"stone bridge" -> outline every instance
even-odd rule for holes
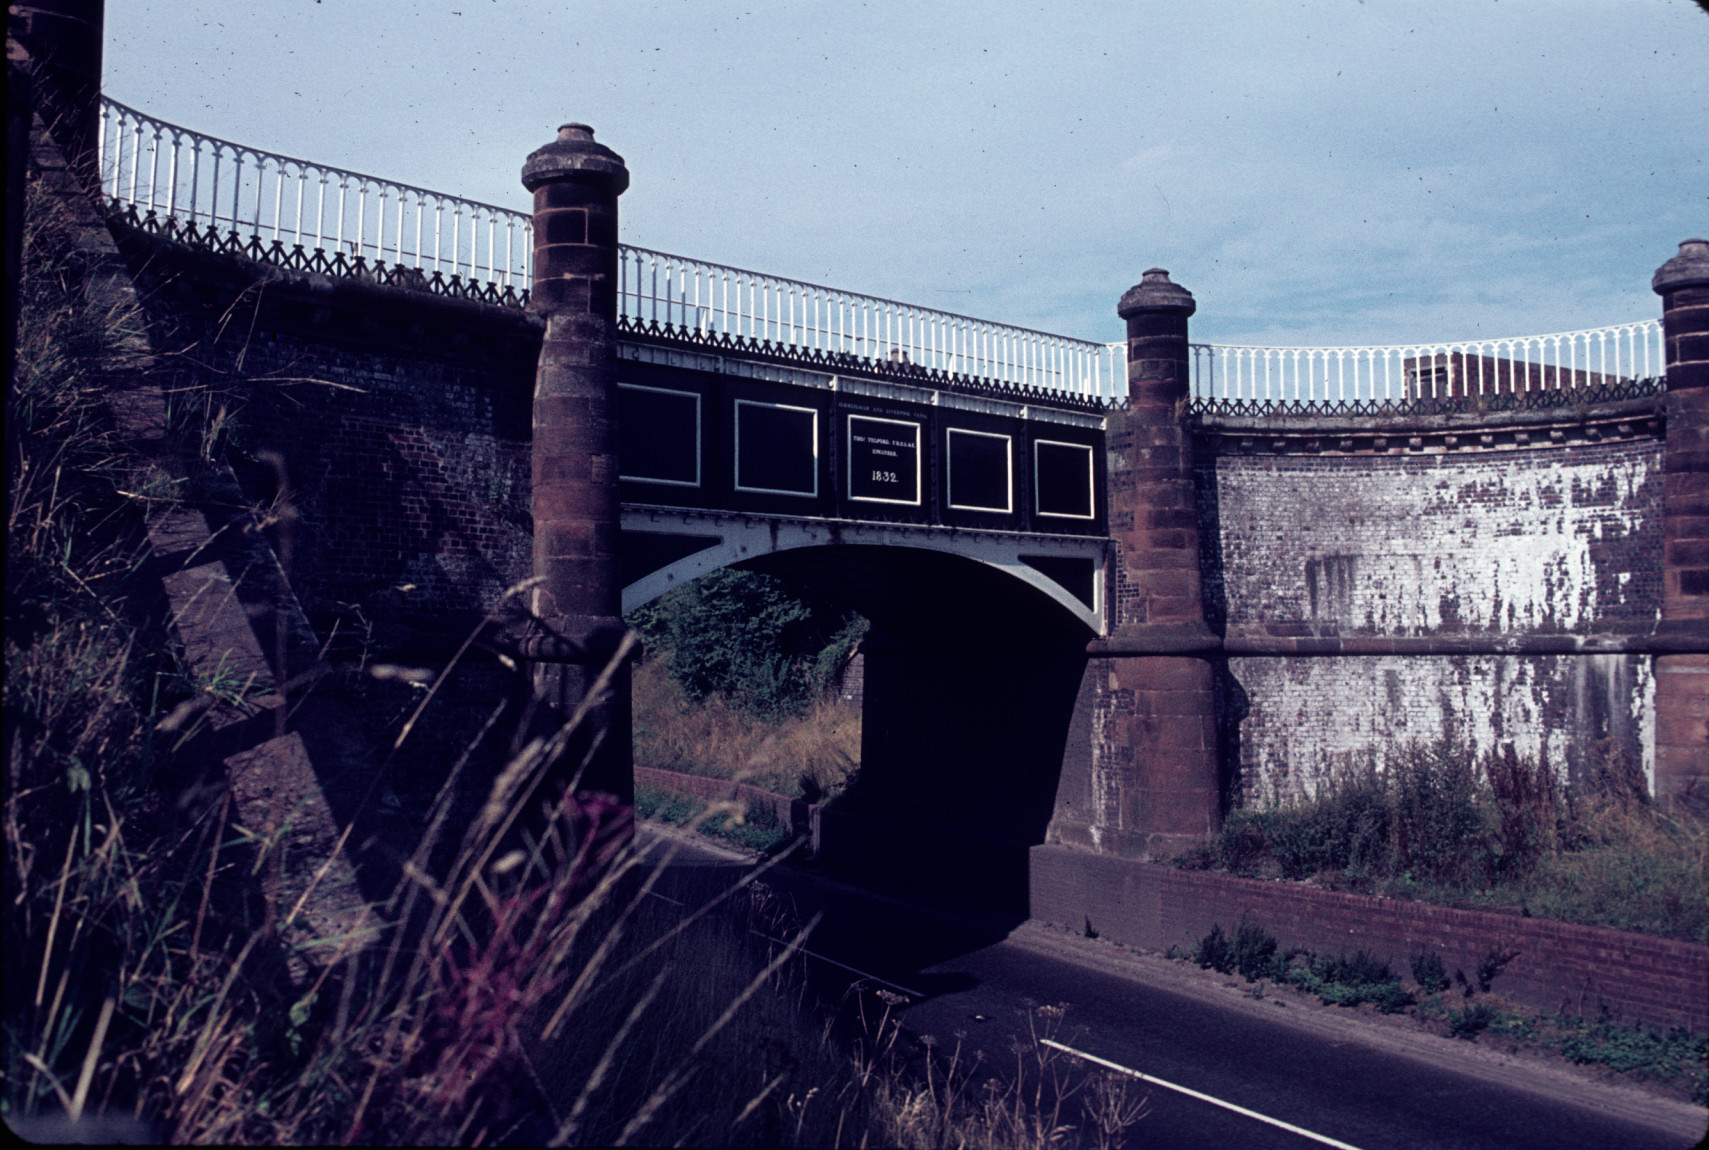
[[[775,572],[823,587],[869,617],[861,778],[826,822],[826,856],[874,877],[1023,912],[1030,868],[1051,849],[1157,859],[1206,838],[1231,804],[1308,789],[1322,772],[1408,742],[1452,740],[1481,753],[1509,743],[1577,775],[1614,756],[1640,765],[1658,796],[1701,801],[1709,776],[1709,245],[1691,240],[1657,274],[1663,321],[1523,339],[1385,348],[1217,348],[1189,342],[1194,297],[1156,268],[1119,299],[1126,340],[1094,344],[621,245],[616,205],[630,178],[622,159],[575,124],[526,160],[531,217],[218,141],[107,101],[98,129],[105,206],[159,339],[185,349],[177,370],[205,396],[207,445],[230,460],[250,500],[293,509],[273,534],[296,592],[329,651],[358,630],[369,650],[427,659],[532,574],[533,627],[493,640],[498,654],[538,663],[566,705],[586,689],[584,660],[610,642],[624,612],[723,565]],[[609,741],[588,784],[630,793],[627,741]],[[628,723],[623,688],[607,718]]]

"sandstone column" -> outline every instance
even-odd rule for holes
[[[1667,428],[1665,450],[1663,593],[1662,619],[1655,632],[1659,647],[1680,652],[1656,657],[1656,797],[1663,802],[1709,806],[1709,241],[1694,238],[1681,243],[1679,253],[1657,270],[1651,285],[1662,298],[1667,367]]]
[[[1218,829],[1220,805],[1212,664],[1206,656],[1219,645],[1206,623],[1201,600],[1197,516],[1192,469],[1192,436],[1185,422],[1189,392],[1188,319],[1196,309],[1192,294],[1169,280],[1167,271],[1152,268],[1122,297],[1117,312],[1127,323],[1129,406],[1111,422],[1111,534],[1122,546],[1116,586],[1118,625],[1108,645],[1116,688],[1132,698],[1132,713],[1121,718],[1116,740],[1128,757],[1123,780],[1123,836],[1147,857],[1162,858],[1201,842]]]
[[[622,158],[594,140],[592,128],[574,123],[561,126],[556,139],[528,156],[521,181],[534,195],[534,274],[530,308],[547,318],[533,400],[532,499],[535,574],[544,580],[534,593],[534,612],[573,645],[586,651],[585,661],[542,664],[541,676],[567,714],[581,699],[622,635],[615,362],[618,260],[618,200],[630,179]],[[617,677],[610,700],[599,708],[591,734],[604,733],[580,786],[632,801],[629,684],[626,669]],[[575,770],[586,753],[586,744],[572,744],[566,768]]]

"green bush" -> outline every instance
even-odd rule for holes
[[[1318,780],[1309,795],[1284,797],[1269,807],[1231,811],[1215,843],[1176,860],[1183,867],[1318,882],[1341,888],[1484,909],[1495,909],[1696,941],[1709,941],[1709,901],[1702,861],[1709,846],[1709,822],[1685,810],[1661,811],[1646,800],[1641,773],[1606,739],[1591,755],[1593,767],[1568,790],[1545,758],[1522,759],[1510,745],[1482,758],[1451,742],[1412,744],[1390,752],[1382,762],[1342,763]]]
[[[1558,1043],[1562,1054],[1574,1063],[1604,1065],[1614,1070],[1654,1079],[1686,1081],[1693,1102],[1700,1106],[1709,1105],[1709,1038],[1677,1027],[1664,1031],[1618,1025],[1606,1020],[1588,1027],[1580,1020],[1561,1019],[1557,1024],[1570,1032]]]
[[[1234,950],[1219,924],[1213,924],[1212,931],[1198,943],[1192,957],[1193,961],[1202,968],[1215,970],[1224,974],[1231,973],[1234,969],[1235,961]]]
[[[1470,1041],[1489,1027],[1497,1016],[1496,1010],[1488,1004],[1478,1003],[1462,1009],[1450,1012],[1448,1019],[1450,1033],[1454,1037]]]
[[[867,628],[865,619],[822,596],[760,573],[726,569],[708,574],[631,613],[627,620],[652,644],[668,651],[671,674],[695,703],[716,693],[747,714],[771,720],[799,715],[832,684]]]
[[[1450,987],[1451,983],[1440,955],[1434,952],[1420,952],[1411,959],[1411,969],[1415,980],[1424,993],[1433,994],[1445,991]]]
[[[1277,963],[1277,953],[1278,943],[1275,937],[1257,925],[1248,921],[1242,923],[1236,935],[1232,950],[1234,967],[1249,983],[1263,977],[1274,979],[1286,963]]]

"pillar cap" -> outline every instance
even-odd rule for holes
[[[1681,242],[1679,253],[1661,266],[1656,272],[1652,281],[1652,289],[1660,295],[1684,287],[1709,285],[1709,242],[1698,237]]]
[[[1168,271],[1160,268],[1152,268],[1144,272],[1140,283],[1130,288],[1120,299],[1117,310],[1120,317],[1126,319],[1143,312],[1169,312],[1189,317],[1197,308],[1192,294],[1188,290],[1170,281]]]
[[[612,195],[620,195],[629,186],[629,173],[621,156],[605,146],[594,141],[594,129],[582,123],[567,123],[559,127],[557,138],[530,154],[522,167],[521,181],[526,189],[533,191],[543,184],[573,178],[606,182]]]

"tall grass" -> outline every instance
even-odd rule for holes
[[[283,898],[275,874],[288,832],[240,826],[223,780],[174,775],[172,717],[202,687],[181,671],[142,567],[141,514],[171,504],[178,486],[155,462],[131,455],[104,406],[116,375],[136,370],[136,312],[91,298],[68,221],[33,198],[18,370],[8,391],[4,864],[1,1111],[10,1127],[39,1136],[214,1143],[469,1143],[775,1145],[1064,1145],[1062,1108],[1023,1076],[988,1089],[977,1108],[945,1085],[968,1080],[960,1067],[909,1058],[889,1003],[866,987],[826,1011],[812,998],[798,946],[813,924],[794,922],[755,874],[711,900],[684,907],[655,889],[668,871],[636,845],[628,808],[577,789],[564,750],[585,712],[518,744],[456,835],[470,755],[453,764],[389,896],[318,939],[292,930],[313,897]],[[728,804],[711,804],[697,818],[728,817]]]
[[[1315,880],[1329,885],[1383,894],[1534,914],[1561,920],[1709,942],[1709,908],[1704,875],[1709,825],[1692,812],[1663,810],[1646,798],[1643,778],[1623,756],[1607,747],[1588,776],[1568,787],[1548,763],[1518,756],[1510,746],[1482,758],[1447,742],[1405,746],[1378,763],[1345,764],[1322,779],[1313,795],[1231,812],[1216,843],[1181,860],[1184,866],[1223,868],[1240,874]]]
[[[802,794],[805,779],[822,794],[839,794],[859,767],[861,720],[859,709],[822,694],[798,717],[774,720],[735,706],[718,694],[694,703],[669,670],[667,655],[652,653],[633,670],[634,757],[637,765],[723,779],[738,778],[781,794]]]

